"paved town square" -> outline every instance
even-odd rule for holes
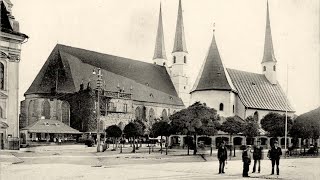
[[[149,154],[147,148],[143,148],[135,154],[129,152],[130,148],[124,148],[124,153],[119,155],[119,151],[108,151],[100,153],[96,153],[94,148],[86,148],[83,146],[75,145],[74,147],[70,146],[63,146],[59,149],[57,146],[49,148],[44,147],[37,149],[31,149],[27,151],[14,152],[10,151],[2,151],[0,154],[0,179],[3,180],[29,180],[57,179],[55,180],[66,179],[186,179],[248,179],[242,177],[242,162],[238,154],[230,160],[228,160],[225,170],[225,174],[218,174],[218,162],[216,158],[216,151],[214,151],[213,156],[206,154],[203,159],[200,155],[195,156],[191,155],[187,157],[186,150],[170,150],[168,155],[160,154],[159,148]],[[320,162],[320,158],[312,157],[306,158],[289,158],[280,160],[280,175],[270,175],[271,169],[271,161],[264,159],[261,163],[262,168],[261,173],[251,173],[252,169],[252,164],[250,167],[250,178],[259,179],[286,179],[290,180],[295,179],[299,180],[304,179],[317,179],[320,175],[318,168]]]

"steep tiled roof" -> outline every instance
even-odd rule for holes
[[[153,59],[167,59],[166,55],[164,39],[163,26],[162,20],[162,16],[161,3],[160,5],[160,9],[159,16],[158,27],[156,41],[154,54]]]
[[[292,112],[294,111],[281,87],[278,83],[274,85],[269,82],[263,74],[252,73],[238,70],[230,69],[227,68],[227,72],[229,73],[231,80],[236,89],[241,100],[245,107],[249,108],[262,109],[272,110],[279,111],[288,111]]]
[[[65,124],[60,121],[54,120],[42,119],[26,127],[21,129],[22,130],[27,130],[28,132],[39,133],[61,133],[76,134],[80,134],[81,132],[77,131],[79,130],[74,129],[69,126]]]
[[[122,90],[124,86],[125,91],[133,94],[133,99],[138,101],[153,102],[177,105],[183,105],[182,101],[178,97],[171,80],[165,68],[165,67],[149,63],[142,62],[129,59],[95,52],[77,48],[61,45],[57,45],[50,55],[25,95],[32,94],[46,94],[51,93],[51,88],[55,89],[57,81],[57,93],[73,93],[79,91],[81,82],[86,86],[89,80],[92,88],[95,88],[96,82],[96,76],[91,75],[94,68],[100,68],[105,82],[105,90],[110,91],[117,91],[118,84]],[[130,90],[132,86],[132,92]]]
[[[193,88],[191,92],[195,91],[204,90],[231,90],[231,87],[227,79],[226,74],[218,49],[215,38],[215,37],[214,33],[213,36],[211,44],[206,58],[199,72],[198,76],[196,80]]]
[[[174,43],[173,52],[187,52],[185,37],[184,30],[183,20],[182,9],[181,0],[179,0],[178,16],[177,18],[176,29]]]

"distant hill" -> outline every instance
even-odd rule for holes
[[[305,120],[309,120],[313,122],[317,122],[320,123],[320,107],[319,107],[315,109],[305,113],[298,116],[295,120],[301,119]]]

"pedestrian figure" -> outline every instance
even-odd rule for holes
[[[276,163],[277,176],[278,174],[279,176],[279,166],[280,156],[282,155],[282,151],[280,147],[278,145],[278,141],[275,141],[272,147],[271,148],[268,152],[268,158],[271,160],[272,164],[272,170],[271,175],[274,175],[274,167]]]
[[[58,144],[61,145],[61,138],[59,136],[58,140]]]
[[[251,146],[249,145],[245,147],[247,148],[245,149],[244,149],[242,154],[243,168],[243,177],[251,177],[248,174],[249,171],[249,167],[251,163],[251,156],[250,152]]]
[[[222,142],[221,145],[218,150],[219,167],[219,174],[224,173],[225,162],[227,159],[227,150],[225,146],[225,142]]]
[[[252,173],[255,173],[257,164],[258,162],[258,172],[259,174],[261,169],[260,166],[260,160],[263,159],[263,147],[260,146],[260,140],[257,141],[257,147],[256,145],[253,149],[253,154],[254,164]]]

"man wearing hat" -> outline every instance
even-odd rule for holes
[[[249,145],[245,147],[247,148],[245,149],[244,149],[242,154],[243,168],[243,177],[251,177],[248,175],[249,169],[249,167],[251,163],[251,157],[250,152],[251,146]]]
[[[278,141],[274,141],[272,148],[268,151],[268,158],[271,160],[272,164],[272,170],[271,175],[275,174],[274,173],[274,167],[276,164],[277,175],[279,175],[279,166],[280,156],[282,155],[282,151],[281,149],[278,145]]]
[[[257,144],[253,149],[253,154],[254,164],[252,173],[255,173],[257,164],[258,162],[258,173],[260,173],[260,160],[263,159],[263,147],[260,146],[260,139],[259,141],[258,139]]]
[[[225,146],[225,142],[223,141],[221,144],[221,145],[218,150],[218,154],[217,154],[219,161],[219,174],[223,173],[224,175],[225,171],[224,173],[225,162],[227,159],[227,150]]]

